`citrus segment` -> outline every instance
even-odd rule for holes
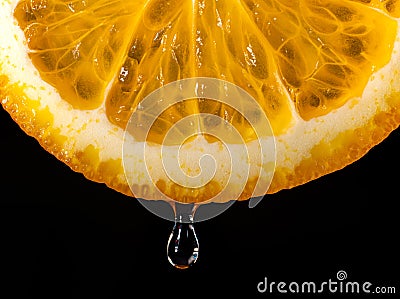
[[[143,11],[143,1],[78,1],[74,2],[68,1],[61,1],[33,0],[33,1],[20,1],[14,11],[15,17],[25,34],[28,47],[30,48],[29,57],[40,72],[43,79],[56,87],[61,96],[75,107],[79,109],[92,109],[98,107],[102,104],[106,86],[115,74],[115,70],[121,62],[122,50],[127,47],[127,39],[120,35],[121,28],[126,33],[127,23],[133,23],[131,17],[132,11]]]

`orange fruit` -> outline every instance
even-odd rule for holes
[[[342,168],[360,158],[397,128],[400,122],[400,32],[399,28],[400,0],[321,0],[171,1],[166,0],[126,1],[1,0],[0,23],[0,95],[3,106],[26,133],[34,137],[50,153],[91,180],[103,183],[123,194],[148,199],[169,199],[187,202],[242,200],[294,187]],[[238,87],[254,98],[261,110],[249,109],[255,125],[228,102],[196,96],[167,107],[157,115],[147,135],[140,128],[151,110],[160,103],[155,99],[141,112],[143,102],[154,92],[178,81],[196,78],[218,79]],[[204,132],[205,118],[197,125],[174,128],[177,123],[191,116],[198,120],[200,114],[214,115],[222,121],[208,127],[211,132]],[[188,178],[176,182],[163,167],[163,163],[175,159],[178,150],[180,159],[177,166]],[[140,148],[145,146],[149,153],[144,161],[140,155],[130,155],[131,167],[124,167],[123,147]],[[260,160],[260,140],[273,143],[275,152]],[[273,132],[257,132],[257,119],[265,115]],[[227,134],[224,126],[233,127],[239,135],[248,152],[237,146],[238,141]],[[215,164],[202,168],[201,160],[204,155],[213,155]],[[191,185],[189,181],[210,168],[205,178]],[[137,127],[128,131],[129,124]],[[174,136],[166,143],[166,136]],[[172,177],[180,171],[174,169]]]

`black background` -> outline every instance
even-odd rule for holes
[[[275,294],[259,294],[256,285],[266,277],[271,281],[298,282],[335,280],[337,271],[344,270],[348,275],[347,281],[369,281],[375,286],[395,286],[400,293],[399,256],[399,203],[400,133],[397,129],[383,142],[374,148],[363,158],[341,170],[299,187],[266,196],[258,206],[250,210],[245,202],[237,202],[222,214],[212,219],[195,224],[200,243],[199,259],[193,267],[183,271],[172,268],[166,257],[166,246],[172,223],[153,215],[134,199],[128,198],[100,184],[85,180],[81,174],[74,172],[40,147],[34,139],[28,136],[15,124],[4,110],[0,107],[0,157],[1,161],[0,184],[1,189],[0,212],[0,271],[3,277],[0,282],[0,298],[135,298],[142,294],[181,298],[197,295],[244,295],[248,297],[271,297]],[[325,292],[325,297],[332,297],[331,293]]]

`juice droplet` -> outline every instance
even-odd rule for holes
[[[168,260],[175,268],[182,269],[186,269],[193,265],[197,261],[199,252],[199,245],[196,233],[194,227],[194,223],[193,218],[196,206],[192,204],[185,204],[175,203],[174,207],[175,215],[175,224],[168,240],[167,251]]]

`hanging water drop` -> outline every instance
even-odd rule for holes
[[[175,213],[175,222],[172,231],[168,240],[167,251],[168,260],[175,268],[182,269],[186,269],[193,265],[197,261],[199,252],[199,245],[196,233],[194,227],[194,214],[197,207],[196,205],[190,204],[173,203],[172,205]]]

